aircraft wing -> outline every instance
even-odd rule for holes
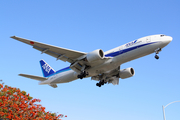
[[[59,59],[65,62],[67,61],[71,63],[74,63],[72,62],[76,61],[76,59],[84,55],[86,55],[86,53],[72,50],[63,48],[50,45],[34,41],[18,37],[14,36],[10,37],[12,38],[27,44],[33,46],[33,48],[42,52],[43,53],[45,53],[54,57],[58,59],[57,60]]]
[[[48,79],[47,78],[38,76],[31,75],[25,74],[19,74],[19,76],[23,76],[24,77],[29,78],[40,81],[44,81]]]

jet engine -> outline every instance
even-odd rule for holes
[[[91,63],[91,62],[103,59],[104,57],[104,53],[101,49],[97,49],[97,50],[91,52],[86,55],[86,60]]]
[[[133,68],[129,67],[131,68],[128,68],[120,70],[119,75],[121,79],[129,78],[130,77],[134,76],[135,72]]]

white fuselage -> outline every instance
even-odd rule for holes
[[[105,53],[105,57],[108,58],[107,60],[102,63],[99,64],[94,66],[87,70],[86,71],[90,74],[86,77],[90,77],[95,76],[100,74],[105,73],[114,69],[115,69],[122,64],[127,62],[150,54],[155,52],[158,48],[162,48],[164,47],[172,41],[172,37],[163,35],[151,35],[153,36],[149,36],[138,39],[128,43],[115,48],[106,52]],[[55,74],[52,76],[48,78],[49,79],[40,83],[41,84],[48,84],[65,83],[70,82],[77,79],[77,73],[69,68],[68,67],[67,71],[62,72]]]

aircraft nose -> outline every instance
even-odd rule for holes
[[[166,41],[168,43],[169,43],[174,39],[170,36],[167,36]]]
[[[166,45],[170,43],[173,39],[171,36],[164,36],[163,43]]]

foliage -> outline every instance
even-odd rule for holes
[[[55,113],[45,112],[45,107],[44,107],[39,104],[34,104],[37,102],[41,102],[41,100],[39,99],[34,99],[30,96],[25,91],[21,91],[20,89],[7,86],[8,85],[3,86],[3,84],[0,84],[0,118],[6,119],[5,118],[20,120],[27,120],[25,119],[32,120],[32,119],[39,120],[59,120],[64,116],[60,114],[58,115]],[[66,115],[65,117],[67,117]]]

